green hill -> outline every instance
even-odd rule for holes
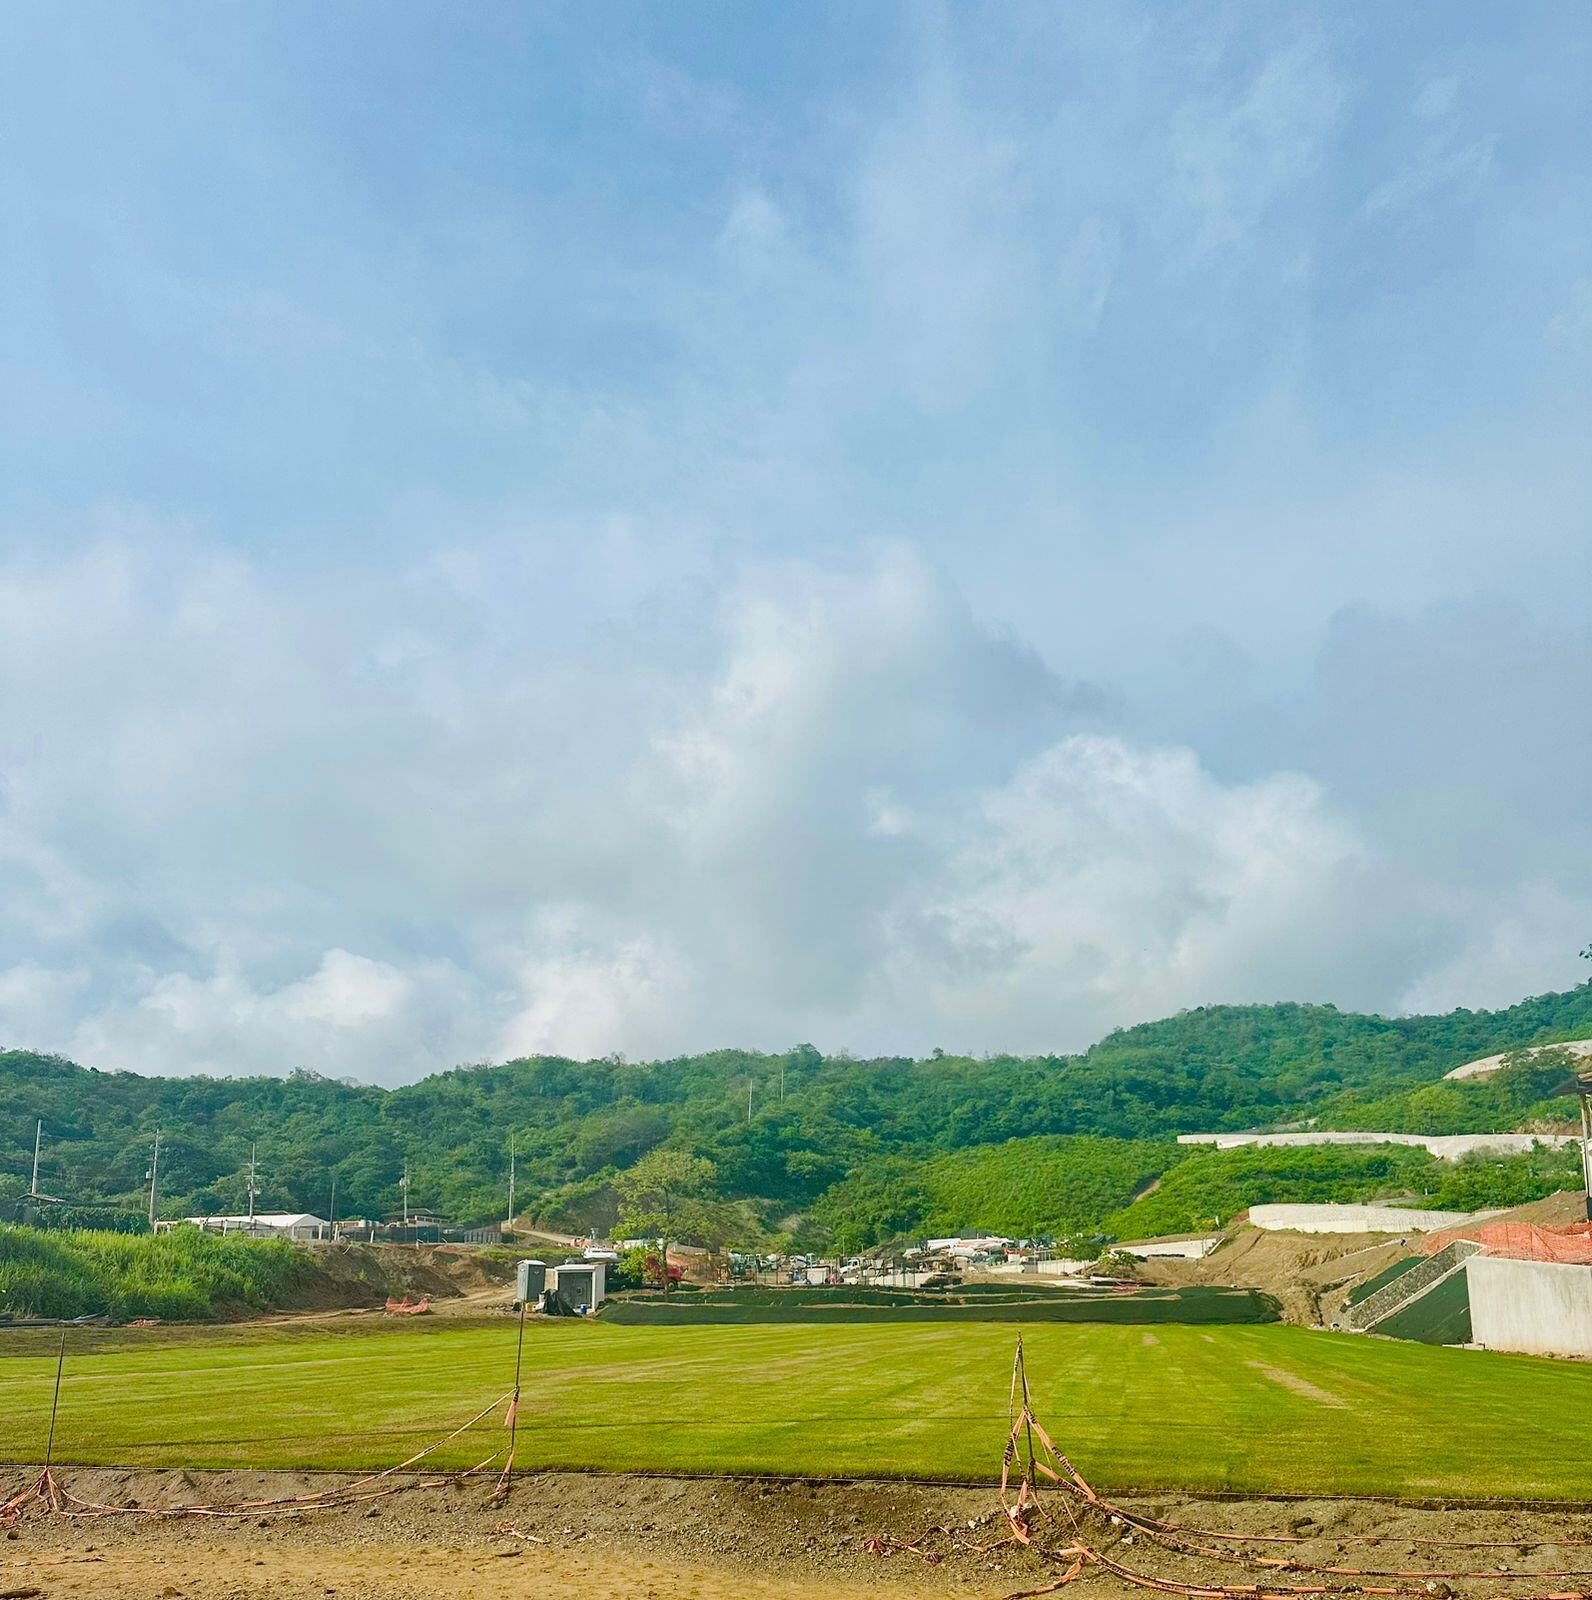
[[[727,1050],[654,1062],[536,1058],[455,1069],[393,1091],[333,1081],[302,1070],[280,1078],[145,1078],[18,1050],[0,1054],[0,1216],[26,1186],[36,1116],[47,1126],[42,1187],[80,1203],[139,1203],[153,1129],[161,1127],[164,1208],[168,1214],[239,1209],[250,1141],[259,1143],[262,1209],[325,1210],[335,1172],[339,1215],[394,1213],[406,1160],[414,1198],[468,1224],[502,1214],[510,1130],[516,1135],[522,1209],[554,1220],[601,1193],[614,1174],[660,1143],[689,1147],[713,1159],[725,1196],[753,1201],[769,1223],[815,1208],[835,1226],[885,1227],[909,1215],[1027,1232],[1121,1209],[1139,1185],[1178,1158],[1162,1148],[1175,1132],[1319,1120],[1323,1126],[1391,1125],[1421,1131],[1516,1127],[1524,1117],[1568,1115],[1550,1064],[1485,1084],[1441,1085],[1445,1070],[1481,1055],[1592,1033],[1592,984],[1499,1010],[1389,1019],[1297,1004],[1207,1007],[1114,1033],[1080,1055],[851,1059],[802,1046],[779,1055]],[[999,1147],[1044,1136],[1040,1162]],[[901,1183],[925,1185],[926,1210],[903,1205]],[[994,1153],[937,1165],[935,1159],[990,1145]],[[969,1216],[998,1193],[999,1217]],[[1068,1148],[1055,1135],[1090,1136]],[[1109,1154],[1098,1140],[1125,1142]]]

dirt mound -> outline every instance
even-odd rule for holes
[[[1525,1224],[1543,1227],[1555,1227],[1588,1221],[1585,1191],[1561,1191],[1552,1195],[1499,1213],[1488,1218],[1488,1222]]]
[[[303,1248],[313,1266],[279,1309],[290,1311],[320,1311],[376,1308],[390,1297],[441,1300],[480,1295],[512,1284],[513,1269],[509,1260],[463,1247],[336,1243],[307,1245]]]
[[[1212,1253],[1197,1261],[1156,1258],[1140,1262],[1135,1274],[1146,1281],[1171,1285],[1216,1285],[1258,1289],[1275,1297],[1282,1304],[1285,1321],[1308,1326],[1324,1326],[1348,1289],[1418,1249],[1412,1239],[1367,1234],[1300,1234],[1261,1230],[1240,1223],[1229,1228]]]

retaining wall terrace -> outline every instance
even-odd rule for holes
[[[1251,1225],[1265,1230],[1340,1234],[1371,1233],[1404,1234],[1429,1232],[1460,1225],[1473,1219],[1467,1213],[1363,1204],[1298,1204],[1280,1203],[1256,1205],[1249,1208],[1248,1219]]]
[[[1546,1355],[1592,1357],[1592,1266],[1478,1255],[1466,1261],[1474,1343],[1490,1349]]]

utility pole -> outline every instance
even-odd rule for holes
[[[410,1183],[409,1171],[407,1161],[404,1167],[400,1185],[402,1190],[403,1212],[403,1223],[406,1229],[409,1224],[409,1208],[408,1204]]]
[[[786,1064],[782,1057],[780,1065],[779,1084],[779,1096],[782,1103],[785,1096],[785,1086]]]
[[[256,1209],[257,1181],[257,1145],[251,1141],[248,1180],[248,1232],[252,1236],[254,1232],[254,1224]]]
[[[330,1187],[329,1216],[328,1221],[330,1237],[335,1241],[336,1235],[336,1210],[337,1173],[333,1168],[330,1178]]]
[[[39,1198],[38,1184],[40,1151],[42,1132],[42,1118],[36,1122],[36,1132],[32,1171],[32,1176],[29,1192],[29,1198]]]
[[[749,1125],[752,1121],[753,1109],[753,1096],[754,1080],[749,1077],[748,1084],[747,1115],[747,1121]]]
[[[1587,1192],[1586,1203],[1587,1219],[1592,1222],[1592,1073],[1577,1076],[1577,1088],[1579,1097],[1582,1133],[1581,1143],[1583,1182]]]
[[[508,1203],[505,1227],[505,1232],[512,1232],[515,1212],[514,1208],[515,1196],[515,1161],[516,1153],[515,1134],[511,1130],[510,1141],[508,1183]]]
[[[152,1160],[149,1172],[150,1184],[148,1213],[151,1229],[153,1232],[156,1220],[157,1198],[158,1166],[160,1147],[160,1131],[157,1125],[154,1137],[154,1146]]]

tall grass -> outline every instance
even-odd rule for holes
[[[247,1308],[264,1308],[278,1303],[310,1269],[304,1257],[285,1241],[218,1236],[182,1228],[152,1236],[80,1231],[46,1231],[0,1224],[0,1312],[16,1316],[67,1317],[104,1314],[115,1318],[156,1317],[167,1320],[199,1320]]]

